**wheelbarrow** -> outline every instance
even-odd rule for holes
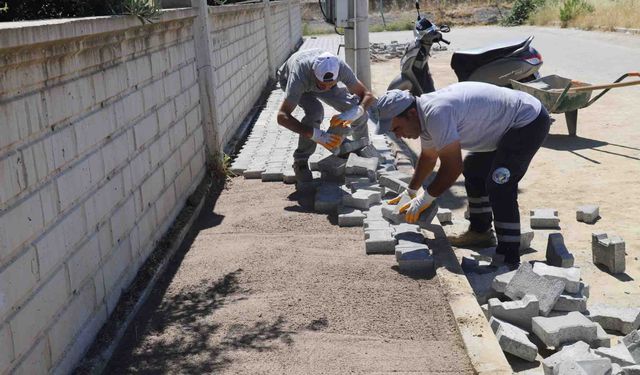
[[[578,109],[585,108],[589,106],[605,94],[612,88],[636,85],[640,83],[640,72],[631,72],[623,75],[612,83],[608,84],[595,85],[573,80],[556,75],[547,76],[531,81],[524,83],[513,80],[510,81],[513,88],[530,94],[540,100],[550,113],[564,113],[565,115],[569,135],[576,136]],[[634,81],[620,82],[628,77],[638,77],[639,79]],[[598,90],[604,90],[594,97],[591,98],[592,92]]]

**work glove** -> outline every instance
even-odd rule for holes
[[[417,222],[421,214],[433,203],[436,198],[429,195],[425,189],[422,194],[418,195],[414,198],[408,203],[401,207],[399,211],[401,213],[406,213],[405,217],[408,224]]]
[[[417,191],[418,190],[411,189],[407,189],[393,199],[387,200],[386,204],[393,205],[397,205],[402,199],[405,196],[411,199],[415,198]]]
[[[328,132],[315,128],[314,127],[313,134],[311,140],[321,145],[331,151],[335,149],[340,146],[344,138],[339,135],[327,133]]]
[[[330,121],[330,127],[346,127],[350,125],[354,121],[364,114],[365,112],[364,108],[360,105],[359,105],[341,113],[333,116]]]

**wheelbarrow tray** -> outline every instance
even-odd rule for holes
[[[592,91],[573,91],[563,92],[570,84],[572,88],[592,85],[582,82],[578,82],[556,75],[550,75],[535,80],[524,83],[513,80],[511,80],[512,87],[517,90],[525,92],[535,97],[540,100],[547,110],[552,113],[562,113],[576,110],[587,106],[591,97]]]

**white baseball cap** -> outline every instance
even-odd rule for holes
[[[316,57],[312,66],[315,75],[317,79],[323,82],[329,82],[337,80],[340,66],[340,63],[338,57],[328,52],[324,52]]]

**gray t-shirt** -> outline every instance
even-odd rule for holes
[[[542,105],[539,100],[526,93],[479,82],[461,82],[421,96],[417,100],[418,113],[422,130],[421,137],[422,149],[435,148],[439,151],[446,146],[456,141],[460,141],[462,149],[477,152],[488,152],[496,150],[498,144],[503,135],[511,128],[521,128],[535,120],[540,113]]]
[[[322,92],[316,85],[315,76],[312,68],[315,57],[325,52],[323,49],[310,49],[297,52],[292,55],[283,66],[280,74],[281,80],[287,79],[285,91],[285,99],[293,103],[298,104],[302,94],[309,92]],[[344,61],[340,60],[340,66],[337,80],[348,86],[355,84],[357,80],[355,75],[351,69]]]

